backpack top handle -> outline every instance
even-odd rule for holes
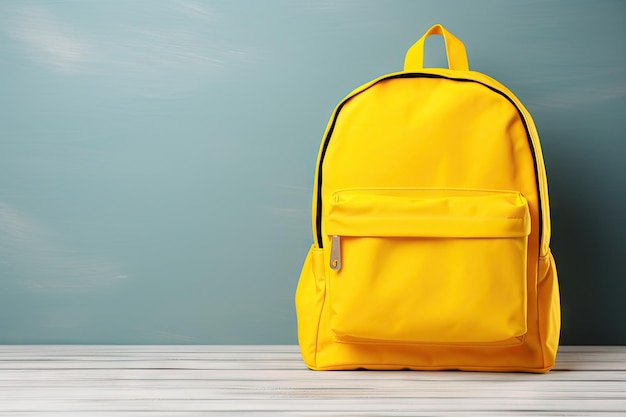
[[[409,48],[406,55],[404,65],[404,71],[418,71],[424,68],[423,64],[424,52],[424,43],[427,37],[434,35],[441,35],[444,39],[449,70],[469,71],[469,67],[465,48],[462,42],[448,31],[440,24],[435,24],[417,41]]]

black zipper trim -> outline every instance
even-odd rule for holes
[[[454,81],[478,83],[507,99],[514,107],[517,111],[525,129],[534,164],[539,210],[539,251],[541,251],[541,244],[543,240],[543,220],[542,199],[538,173],[537,160],[535,149],[528,126],[527,122],[521,110],[509,96],[496,88],[479,81],[465,78],[452,78],[437,74],[419,73],[402,73],[382,78],[356,94],[348,97],[342,101],[336,109],[332,123],[329,128],[324,141],[317,170],[317,192],[316,215],[316,223],[317,243],[319,248],[323,248],[323,240],[321,224],[322,210],[322,199],[321,195],[322,181],[322,169],[325,155],[340,112],[344,105],[353,97],[372,87],[380,82],[391,79],[402,78],[433,78],[446,79]]]

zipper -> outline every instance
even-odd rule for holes
[[[542,200],[544,172],[539,172],[535,147],[527,120],[527,113],[522,110],[509,95],[497,88],[480,81],[466,78],[457,78],[449,77],[437,74],[423,73],[400,73],[382,77],[372,82],[364,88],[352,93],[341,102],[337,107],[334,113],[332,122],[324,139],[317,169],[317,197],[315,219],[317,247],[322,248],[324,247],[321,224],[322,206],[322,198],[321,194],[322,182],[322,168],[325,155],[339,114],[345,104],[353,97],[382,81],[398,78],[436,78],[445,79],[462,82],[471,82],[480,84],[484,86],[508,100],[514,107],[517,111],[524,127],[534,163],[534,168],[536,181],[536,185],[538,192],[539,216],[538,220],[539,224],[539,254],[540,256],[543,244],[543,207]],[[340,256],[334,261],[338,261],[337,266],[338,270],[341,266],[340,238],[334,235],[331,239],[331,252],[333,247],[337,246],[336,253]],[[333,258],[331,253],[331,270],[333,268]]]
[[[340,236],[334,235],[331,238],[330,262],[330,270],[338,271],[341,267],[341,241]]]

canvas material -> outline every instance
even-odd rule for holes
[[[560,326],[559,294],[555,264],[549,248],[550,222],[546,174],[537,133],[530,114],[508,89],[486,75],[469,70],[463,44],[440,25],[434,25],[407,53],[404,71],[385,75],[352,91],[334,110],[322,140],[315,177],[312,208],[313,244],[305,260],[295,294],[299,343],[305,364],[314,370],[367,369],[465,370],[546,372],[553,367],[558,345]],[[424,40],[433,33],[444,36],[450,69],[422,69]]]

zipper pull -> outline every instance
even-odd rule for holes
[[[340,236],[334,235],[331,238],[330,261],[330,266],[331,270],[338,271],[341,267],[341,243]]]

